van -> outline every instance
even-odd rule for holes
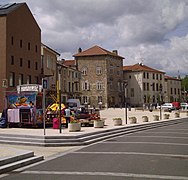
[[[70,109],[76,111],[79,107],[80,109],[80,100],[78,99],[68,99],[67,101],[67,105]]]
[[[178,110],[182,107],[180,107],[180,102],[172,102],[172,103],[176,110]]]

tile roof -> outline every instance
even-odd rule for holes
[[[182,80],[176,77],[166,76],[165,75],[165,80],[173,80],[180,81]]]
[[[89,56],[106,55],[109,55],[118,57],[123,59],[125,58],[118,55],[103,48],[99,46],[96,45],[88,49],[74,55],[72,56],[76,57]]]
[[[74,60],[66,60],[62,63],[66,66],[75,66],[76,65],[76,61]]]
[[[10,13],[19,7],[24,4],[27,4],[25,3],[12,3],[8,4],[2,4],[4,5],[0,4],[0,16],[4,16]]]
[[[127,66],[123,66],[123,71],[136,71],[134,72],[144,71],[157,73],[161,73],[165,74],[165,72],[160,71],[147,66],[141,63],[138,63],[133,65]]]

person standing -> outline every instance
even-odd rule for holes
[[[71,113],[70,108],[66,108],[65,110],[65,114],[66,124],[66,128],[68,128],[68,123],[70,123],[70,119]]]

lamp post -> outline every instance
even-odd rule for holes
[[[126,100],[127,96],[127,88],[128,82],[126,81],[124,81],[124,89],[125,93],[124,91],[125,104],[125,124],[127,124],[127,104]]]
[[[159,89],[160,95],[160,120],[162,120],[162,110],[161,106],[162,100],[162,86],[161,83],[159,88],[161,89]]]
[[[57,65],[58,71],[58,84],[57,82],[58,86],[58,90],[57,88],[58,93],[56,94],[58,94],[59,108],[59,132],[62,133],[62,129],[61,125],[62,127],[61,118],[61,72],[62,66],[61,65]]]

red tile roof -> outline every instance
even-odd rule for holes
[[[175,78],[177,77],[165,76],[165,80],[172,80],[181,81],[181,79]]]
[[[123,57],[122,57],[114,53],[102,48],[103,47],[100,47],[96,45],[88,49],[74,55],[73,55],[74,57],[89,56],[105,55],[109,55],[119,57],[123,59],[125,58]]]
[[[62,63],[66,66],[75,66],[76,65],[76,61],[74,60],[66,60]]]
[[[165,75],[165,72],[160,71],[147,66],[141,63],[136,63],[138,64],[127,66],[123,66],[123,71],[144,71],[158,73],[164,73]]]

